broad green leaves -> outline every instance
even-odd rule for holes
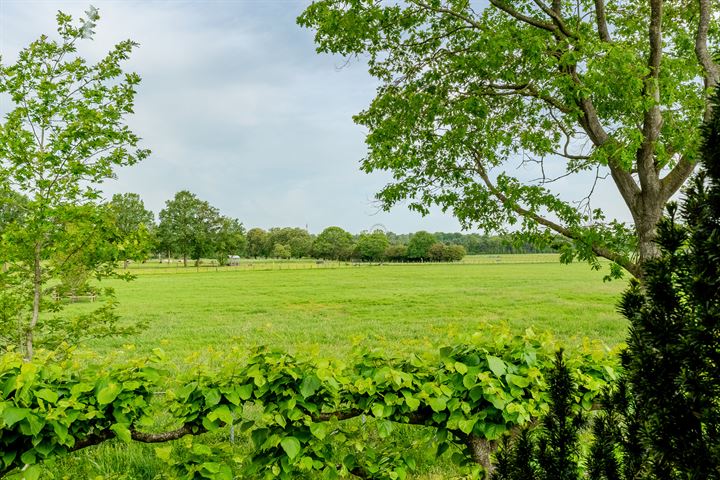
[[[150,437],[154,419],[161,415],[164,423],[184,426],[181,435],[220,431],[229,425],[251,438],[253,449],[239,464],[227,451],[182,439],[182,448],[159,447],[155,453],[180,478],[231,478],[234,468],[253,478],[298,478],[301,472],[312,478],[340,478],[352,471],[362,471],[371,478],[404,478],[415,469],[415,457],[402,444],[401,425],[423,425],[422,448],[440,452],[456,447],[457,463],[469,463],[465,443],[469,437],[492,440],[521,425],[528,424],[547,410],[548,402],[545,376],[552,364],[554,341],[529,331],[521,337],[502,330],[493,330],[491,334],[468,339],[466,343],[443,348],[438,355],[427,353],[399,359],[370,351],[356,352],[343,363],[315,359],[301,360],[283,352],[260,348],[243,355],[218,356],[189,365],[182,375],[157,352],[151,359],[104,365],[85,364],[68,359],[59,364],[45,355],[28,364],[12,353],[0,357],[0,473],[64,454],[100,431],[126,442]],[[597,347],[585,346],[566,356],[579,388],[575,409],[589,409],[614,372],[613,362]],[[159,435],[160,441],[178,437]]]

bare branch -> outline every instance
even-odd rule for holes
[[[131,430],[131,438],[136,441],[143,443],[160,443],[169,441],[179,439],[187,435],[198,435],[208,431],[201,425],[186,423],[178,429],[166,432],[154,433],[139,432],[135,430]],[[99,444],[105,441],[117,437],[114,431],[106,429],[77,441],[70,451],[76,451],[91,446]]]

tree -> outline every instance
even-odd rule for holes
[[[720,479],[720,91],[714,97],[712,117],[706,125],[701,160],[703,169],[689,184],[678,222],[676,204],[669,205],[668,214],[658,225],[658,242],[662,255],[646,264],[646,275],[642,287],[635,281],[621,300],[620,311],[631,322],[626,351],[622,355],[623,375],[612,406],[619,416],[606,416],[615,428],[606,430],[601,442],[622,448],[625,478],[679,478]],[[610,449],[596,449],[600,453]],[[596,461],[600,466],[608,462]]]
[[[407,256],[407,246],[402,244],[397,244],[393,245],[389,245],[385,252],[385,258],[391,261],[402,261],[406,260]]]
[[[367,261],[381,261],[385,256],[385,252],[389,245],[389,240],[383,231],[379,230],[375,230],[373,233],[362,232],[355,247],[356,255],[361,259]]]
[[[160,212],[160,234],[164,236],[163,243],[169,245],[174,253],[182,256],[184,266],[187,266],[188,256],[198,262],[202,256],[212,252],[212,241],[218,230],[220,222],[219,212],[207,202],[202,200],[187,190],[183,190],[176,193],[173,199],[166,202],[166,208]]]
[[[312,249],[313,255],[317,258],[329,259],[334,260],[347,259],[351,255],[353,248],[353,239],[350,233],[337,226],[332,226],[325,229],[315,238]]]
[[[268,239],[269,241],[268,233],[264,230],[260,228],[252,228],[247,233],[247,253],[249,257],[257,258],[258,257],[269,257],[268,244]]]
[[[137,44],[129,40],[119,43],[99,62],[92,64],[75,55],[78,43],[92,37],[95,23],[99,18],[97,9],[91,8],[76,25],[69,15],[59,12],[57,16],[59,40],[53,40],[44,35],[21,51],[15,64],[0,66],[0,92],[10,100],[11,106],[0,129],[0,189],[15,191],[27,197],[22,224],[3,232],[0,251],[11,266],[3,280],[3,290],[13,289],[22,300],[16,313],[17,320],[22,326],[22,346],[26,358],[32,358],[35,335],[43,313],[52,307],[45,299],[46,287],[57,279],[58,271],[53,264],[45,261],[58,255],[65,246],[75,243],[74,233],[81,234],[85,229],[67,227],[85,222],[85,210],[70,207],[97,203],[99,196],[97,185],[114,176],[114,168],[133,164],[147,157],[150,151],[137,148],[140,140],[125,124],[126,117],[132,112],[139,75],[122,72],[121,64]],[[104,262],[86,264],[97,278],[111,274]],[[85,320],[99,319],[105,311],[102,306]],[[71,256],[83,252],[80,250],[61,252]]]
[[[289,259],[291,256],[291,251],[289,246],[281,243],[277,243],[273,245],[272,256],[273,258],[282,259]]]
[[[692,173],[698,153],[700,124],[711,112],[705,93],[718,82],[720,68],[709,53],[719,46],[720,34],[715,3],[704,0],[679,3],[659,0],[640,3],[621,0],[517,0],[489,0],[490,5],[478,12],[469,0],[415,0],[383,2],[368,0],[315,0],[297,20],[303,26],[314,29],[317,51],[367,58],[369,72],[381,82],[375,100],[354,120],[369,130],[366,140],[369,151],[361,166],[364,171],[390,171],[395,179],[377,194],[385,209],[407,198],[411,208],[424,213],[435,204],[452,211],[464,225],[499,231],[519,222],[524,238],[543,246],[554,232],[569,239],[562,260],[583,259],[598,267],[597,256],[613,260],[612,275],[621,275],[621,267],[636,276],[642,276],[642,263],[657,254],[654,229],[666,203]],[[633,227],[608,220],[589,203],[598,181],[609,176],[632,216]],[[588,179],[586,199],[562,199],[552,188],[554,180],[573,175],[576,183]],[[523,179],[508,171],[520,162],[524,165]]]
[[[419,231],[410,238],[407,249],[407,258],[415,260],[425,260],[429,259],[429,250],[436,242],[436,238],[428,232],[424,231]]]
[[[310,234],[305,229],[299,228],[286,227],[284,228],[271,228],[268,234],[268,242],[270,251],[277,244],[282,244],[288,246],[293,258],[301,258],[309,255],[312,247],[313,240]]]
[[[217,231],[213,240],[213,250],[216,258],[221,265],[226,265],[229,255],[243,255],[247,247],[247,241],[244,228],[241,222],[236,219],[225,217],[221,217]]]
[[[428,256],[431,261],[441,262],[447,260],[447,247],[443,243],[437,242],[430,247],[428,251]]]
[[[151,244],[151,233],[154,228],[154,214],[145,208],[144,203],[138,194],[131,193],[115,194],[109,203],[110,210],[114,218],[114,222],[123,238],[123,245],[121,255],[125,269],[127,267],[129,260],[145,260],[150,252]]]
[[[452,244],[446,246],[446,261],[460,261],[466,256],[467,252],[465,248],[461,245]]]
[[[657,239],[661,255],[646,262],[643,283],[633,278],[618,307],[630,323],[627,347],[621,354],[622,374],[602,400],[604,412],[594,418],[592,443],[584,459],[578,455],[578,443],[581,420],[570,406],[579,393],[571,384],[568,368],[557,368],[550,380],[552,402],[537,451],[531,451],[531,463],[539,467],[533,478],[588,478],[592,480],[720,479],[720,91],[712,100],[713,112],[705,127],[701,161],[703,168],[690,182],[678,221],[678,208],[674,202],[667,205],[668,216],[659,221]],[[520,445],[506,447],[498,454],[497,480],[517,480],[529,477],[515,474],[528,461],[515,453]],[[587,464],[587,475],[578,477],[579,467]]]

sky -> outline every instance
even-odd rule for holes
[[[373,197],[390,179],[389,173],[362,173],[358,167],[366,152],[363,127],[354,124],[351,117],[365,108],[373,98],[377,85],[361,61],[347,62],[344,58],[316,53],[311,32],[296,25],[296,19],[308,2],[304,0],[108,1],[97,0],[75,1],[0,0],[0,53],[5,64],[14,61],[19,50],[44,33],[55,34],[55,14],[59,9],[78,18],[91,3],[101,11],[94,41],[81,44],[79,54],[97,60],[117,42],[129,38],[141,44],[124,67],[141,75],[134,116],[127,121],[153,154],[138,165],[118,170],[117,179],[103,185],[105,194],[132,192],[140,194],[147,207],[157,214],[175,193],[186,188],[219,209],[225,215],[239,219],[246,227],[305,226],[314,234],[334,224],[355,233],[381,226],[395,232],[462,230],[451,214],[434,211],[425,218],[401,204],[386,212],[380,211]],[[609,216],[626,220],[627,214],[608,181],[595,194]],[[556,185],[563,195],[582,199],[585,186],[570,178]],[[0,105],[0,111],[7,111],[8,105]]]

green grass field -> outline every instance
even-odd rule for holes
[[[326,356],[342,356],[357,345],[370,345],[394,354],[448,345],[464,335],[483,330],[486,325],[504,322],[518,332],[532,326],[537,331],[551,331],[562,341],[575,343],[586,337],[614,346],[623,341],[628,324],[614,309],[625,282],[602,283],[603,273],[591,271],[585,264],[561,265],[553,255],[470,257],[460,264],[413,264],[359,265],[331,263],[317,264],[313,261],[247,262],[236,267],[214,268],[151,264],[130,266],[137,277],[134,282],[106,282],[116,290],[120,313],[124,319],[148,320],[150,328],[134,338],[97,341],[87,347],[105,354],[131,342],[139,355],[161,346],[180,366],[186,356],[209,349],[222,350],[237,345],[245,347],[262,344],[287,349],[301,356],[310,352]],[[152,445],[135,444],[127,446],[116,440],[72,454],[47,467],[47,471],[62,474],[52,478],[150,479],[167,477],[167,468],[155,456]],[[437,459],[428,452],[417,451],[418,472],[412,479],[435,480],[452,478],[454,466],[448,459]],[[416,426],[399,427],[398,439],[412,449],[418,434]],[[227,442],[227,436],[215,434],[200,437],[194,441],[212,444]],[[233,450],[239,459],[250,449],[248,438],[241,437]],[[69,310],[89,309],[93,304],[69,304]]]
[[[203,268],[132,268],[138,277],[134,282],[109,282],[117,291],[120,314],[127,319],[147,320],[151,326],[137,338],[101,341],[91,347],[105,350],[133,342],[141,353],[159,346],[175,357],[207,348],[222,349],[234,344],[247,345],[265,344],[297,351],[312,349],[328,355],[341,354],[359,343],[372,343],[388,350],[421,348],[441,344],[457,334],[481,330],[484,324],[504,322],[519,332],[529,327],[554,332],[559,338],[574,341],[584,336],[614,345],[624,339],[626,323],[615,311],[615,304],[625,282],[602,283],[602,273],[592,271],[584,264],[560,265],[553,256],[495,256],[487,258],[471,258],[462,264],[409,264],[317,266],[314,262],[269,263],[273,268],[252,270],[245,267],[232,267],[219,270]]]

